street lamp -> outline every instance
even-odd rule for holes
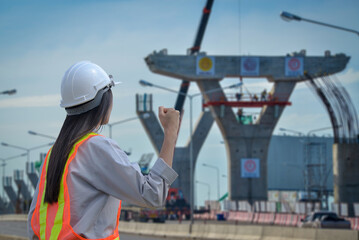
[[[208,188],[208,200],[210,200],[210,184],[204,182],[198,181],[196,181],[197,184],[201,184],[207,186]]]
[[[317,129],[315,129],[308,131],[306,135],[303,133],[299,131],[283,128],[279,128],[280,131],[283,131],[295,133],[299,135],[299,136],[303,136],[310,137],[310,135],[314,132],[326,130],[334,128],[331,125],[330,127],[326,127]],[[341,126],[341,125],[337,127],[339,128],[343,126]]]
[[[307,135],[309,138],[311,133],[312,134],[314,132],[323,131],[324,130],[333,129],[333,128],[331,125],[330,127],[326,127],[317,129],[315,129],[308,131]],[[338,128],[342,127],[340,126],[342,125],[338,126]]]
[[[115,125],[123,123],[130,121],[135,120],[139,118],[144,118],[143,119],[149,118],[149,114],[147,113],[142,114],[140,117],[138,117],[138,116],[130,118],[125,119],[112,123],[108,123],[107,126],[109,126],[109,137],[112,138],[112,127]]]
[[[0,92],[0,94],[4,94],[5,96],[5,94],[9,95],[13,95],[18,91],[15,89],[11,89],[13,90],[8,90]]]
[[[5,199],[4,188],[4,183],[3,183],[5,175],[5,171],[6,161],[17,158],[22,157],[27,155],[28,154],[24,153],[23,154],[10,157],[6,158],[0,158],[0,159],[2,162],[2,164],[0,165],[3,169],[2,174],[2,181],[3,185],[2,190],[2,195],[3,199]]]
[[[220,185],[219,168],[215,166],[209,164],[203,163],[202,165],[206,167],[212,168],[216,170],[217,172],[217,191],[218,201],[220,198]]]
[[[280,132],[281,131],[291,132],[299,135],[300,136],[305,135],[303,133],[298,131],[284,128],[279,128]]]
[[[32,135],[41,136],[47,138],[56,140],[56,138],[52,136],[47,135],[39,133],[29,130],[28,133]]]
[[[25,148],[20,146],[14,145],[13,145],[6,143],[2,142],[1,145],[6,147],[10,147],[18,149],[25,151],[26,151],[27,158],[27,162],[29,165],[30,161],[30,151],[41,148],[48,146],[51,146],[55,143],[53,142],[46,144],[30,148]],[[27,179],[28,180],[27,182],[28,187],[29,185],[29,179]]]
[[[292,21],[290,20],[300,21],[302,20],[308,22],[320,25],[337,29],[345,31],[354,33],[358,35],[359,37],[359,32],[355,30],[342,27],[325,23],[317,21],[304,18],[288,12],[282,11],[280,15],[281,18],[286,21]]]
[[[192,118],[193,113],[192,109],[193,101],[192,101],[194,97],[200,96],[203,93],[198,93],[190,95],[191,94],[187,94],[180,92],[158,85],[149,82],[144,80],[139,80],[139,84],[145,87],[153,87],[165,90],[174,93],[182,95],[189,98],[190,111],[189,115],[190,119],[190,147],[189,151],[190,163],[190,194],[191,216],[191,224],[193,224],[193,211],[194,203],[193,184],[193,143],[192,139],[193,125],[193,116]],[[233,88],[234,88],[238,87],[244,83],[241,82],[239,83],[228,86],[224,88],[223,89]],[[218,89],[213,89],[205,92],[206,94],[222,90],[222,89],[223,88],[216,88]]]
[[[55,143],[53,142],[46,144],[30,148],[25,148],[20,146],[8,144],[9,143],[2,142],[1,145],[6,147],[10,147],[18,149],[25,151],[26,151],[27,157],[27,162],[30,162],[30,151],[41,148],[48,146],[51,146]]]

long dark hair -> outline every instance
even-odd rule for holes
[[[68,156],[74,145],[78,140],[98,127],[105,124],[106,119],[108,119],[110,113],[109,110],[112,103],[112,93],[110,88],[108,91],[103,94],[100,105],[89,111],[78,115],[67,115],[55,144],[53,145],[50,156],[47,170],[46,187],[44,201],[50,204],[54,203],[58,201],[61,181],[65,166]]]

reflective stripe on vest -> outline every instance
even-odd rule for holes
[[[41,240],[64,239],[87,239],[75,233],[70,224],[70,200],[67,183],[68,166],[74,158],[77,152],[79,146],[92,137],[99,135],[95,133],[89,133],[76,142],[70,153],[65,166],[61,181],[58,202],[52,204],[44,203],[44,199],[46,187],[46,178],[49,159],[51,152],[51,148],[48,152],[44,162],[39,182],[39,189],[36,206],[31,221],[31,226],[37,237]],[[119,240],[119,234],[118,229],[121,206],[121,199],[118,210],[116,226],[112,235],[101,239],[104,240]]]

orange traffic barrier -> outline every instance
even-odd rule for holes
[[[354,217],[350,218],[345,218],[351,222],[351,228],[354,230],[359,230],[359,218],[357,217]]]
[[[253,223],[258,223],[259,218],[260,214],[261,213],[256,212],[255,214],[254,212]]]

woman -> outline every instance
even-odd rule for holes
[[[112,95],[111,88],[116,84],[100,66],[87,61],[82,61],[71,66],[64,75],[61,86],[61,94],[62,98],[60,106],[65,108],[67,115],[55,144],[49,151],[41,168],[40,179],[34,195],[28,216],[28,235],[30,239],[119,239],[118,229],[121,201],[145,207],[159,207],[164,205],[169,187],[177,177],[177,173],[171,168],[174,149],[178,131],[179,121],[179,111],[162,107],[159,108],[159,118],[164,130],[164,140],[159,157],[148,175],[143,176],[137,164],[131,164],[127,156],[114,141],[96,133],[99,128],[108,123],[112,108]]]

